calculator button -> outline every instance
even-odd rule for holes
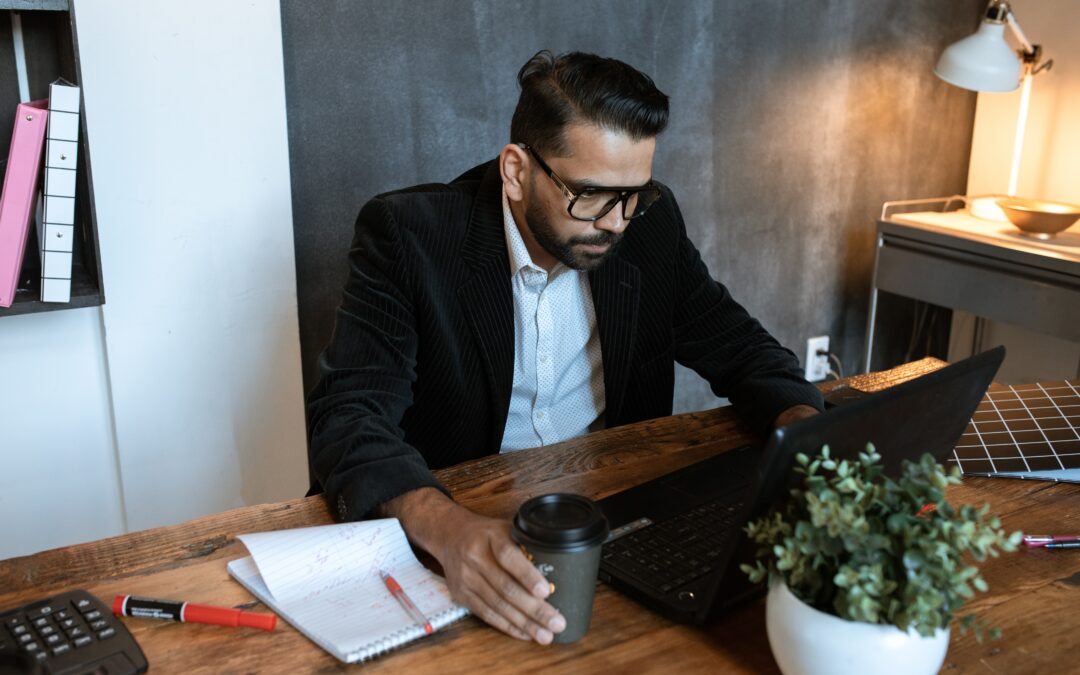
[[[35,639],[33,635],[28,633],[25,633],[17,637],[20,644],[26,644],[31,642]]]
[[[89,644],[94,640],[88,635],[83,635],[74,639],[74,643],[76,648],[80,648]]]
[[[61,627],[68,629],[76,626],[77,624],[76,620],[72,618],[65,618],[60,623]]]
[[[24,624],[18,624],[11,628],[11,632],[17,637],[28,632],[28,627]]]
[[[64,643],[59,645],[52,648],[52,653],[55,657],[71,650],[71,645]]]
[[[50,645],[55,645],[62,642],[63,638],[58,634],[50,634],[45,638],[45,642]]]
[[[90,624],[90,628],[95,631],[100,630],[108,626],[108,622],[102,619],[94,622]]]
[[[47,605],[34,611],[33,613],[42,616],[51,614],[54,610],[53,606]]]
[[[66,631],[69,638],[73,639],[80,636],[84,635],[84,632],[81,627],[76,626]]]
[[[32,653],[39,651],[42,647],[36,642],[30,642],[23,645],[24,651]]]
[[[16,626],[23,623],[23,619],[19,616],[15,616],[4,620],[5,625],[12,627]]]
[[[102,640],[106,639],[115,635],[115,630],[112,628],[108,628],[98,633],[98,638]]]
[[[51,625],[46,625],[39,628],[39,633],[43,636],[49,636],[55,633],[56,629]]]
[[[32,621],[34,625],[40,628],[49,624],[49,619],[46,617],[40,617]]]
[[[65,609],[63,609],[56,612],[55,615],[58,619],[68,619],[72,614]]]
[[[97,619],[101,617],[100,611],[94,610],[84,614],[84,618],[88,621],[92,621]]]
[[[76,601],[76,606],[81,610],[84,608],[89,607],[92,603],[87,599],[83,598]]]

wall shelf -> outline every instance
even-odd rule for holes
[[[61,11],[65,12],[69,11],[69,0],[0,0],[0,10],[31,11]]]
[[[81,86],[81,76],[73,11],[68,0],[0,0],[0,135],[0,180],[6,167],[16,107],[20,100],[13,42],[12,18],[15,13],[19,16],[26,58],[26,71],[31,101],[48,97],[48,85],[60,77]],[[40,301],[40,264],[36,228],[31,225],[14,302],[10,308],[0,308],[0,317],[103,305],[105,298],[101,268],[85,110],[81,116],[76,184],[76,216],[72,271],[71,298],[69,303],[45,303]]]

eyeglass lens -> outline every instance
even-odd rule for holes
[[[658,191],[644,190],[629,193],[624,201],[621,193],[613,191],[590,191],[580,194],[574,202],[570,212],[573,217],[587,219],[598,219],[607,213],[618,201],[623,201],[623,217],[628,220],[642,215],[659,197]]]

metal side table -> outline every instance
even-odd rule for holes
[[[1080,343],[1080,223],[1048,240],[1030,239],[1010,224],[979,219],[964,211],[925,211],[890,214],[888,202],[877,225],[877,241],[863,369],[870,367],[879,290],[946,307],[965,311],[984,318],[1013,324]],[[921,200],[948,205],[952,200]],[[921,202],[897,202],[892,204],[916,204]]]

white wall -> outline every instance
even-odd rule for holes
[[[123,532],[176,522],[238,506],[302,496],[307,483],[279,5],[276,0],[221,3],[204,0],[136,2],[75,0],[78,38],[107,304],[103,308],[7,319],[0,326],[0,372],[33,383],[28,389],[0,394],[1,413],[17,423],[0,425],[5,470],[0,485],[0,558]],[[62,359],[64,383],[34,382],[29,376]],[[91,499],[58,505],[54,488],[76,486]],[[74,522],[61,518],[64,509],[79,511]],[[19,475],[5,471],[12,457]],[[59,388],[51,407],[41,404]]]
[[[1075,0],[1011,0],[1011,5],[1028,39],[1043,46],[1045,56],[1054,60],[1054,66],[1033,79],[1017,192],[1017,196],[1080,203],[1080,94],[1080,41],[1076,38],[1080,25],[1080,3]],[[1003,193],[1007,190],[1020,97],[1020,89],[1005,94],[980,93],[978,97],[968,184],[968,194]]]
[[[1011,0],[1011,5],[1028,39],[1043,46],[1045,57],[1055,59],[1052,69],[1036,76],[1033,80],[1017,189],[1017,196],[1080,204],[1080,43],[1076,34],[1080,24],[1080,3],[1075,0]],[[980,93],[978,97],[968,183],[968,194],[1006,193],[1020,98],[1018,91],[1004,94]],[[1010,383],[1080,377],[1080,345],[1003,323],[987,321],[979,348],[1004,343],[1010,353],[999,374],[999,380]],[[967,343],[974,326],[971,315],[957,312],[953,326],[956,342]],[[950,359],[970,353],[969,348],[950,348]],[[1080,231],[1080,225],[1074,225],[1071,231]]]
[[[123,513],[109,401],[100,308],[87,309],[0,318],[0,545],[0,558],[111,535],[124,532]]]

